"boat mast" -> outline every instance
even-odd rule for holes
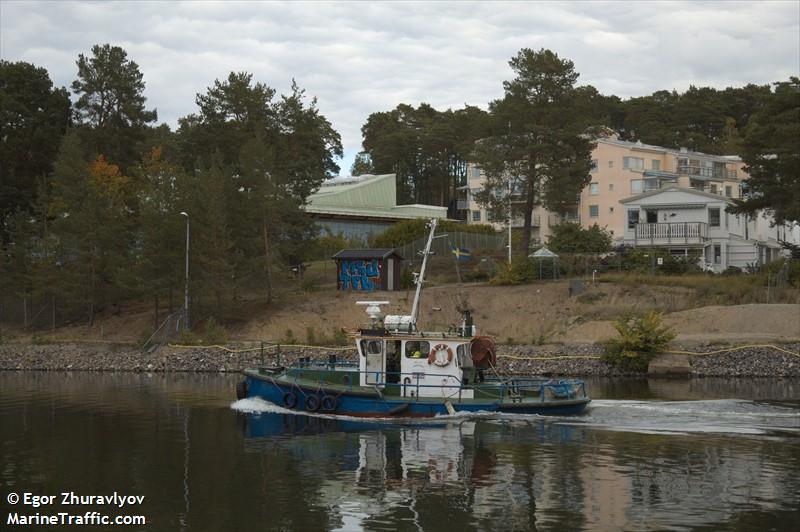
[[[429,224],[430,230],[425,248],[421,253],[423,254],[423,259],[420,271],[415,280],[416,290],[411,312],[412,327],[416,330],[417,318],[418,318],[419,306],[421,291],[423,285],[428,256],[432,254],[430,250],[438,219],[432,218]]]

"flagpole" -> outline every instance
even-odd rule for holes
[[[458,284],[462,283],[460,272],[460,264],[459,266],[460,258],[460,249],[462,248],[455,248],[455,254],[454,252],[455,259]]]

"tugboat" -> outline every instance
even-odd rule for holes
[[[554,380],[546,378],[502,377],[496,369],[496,347],[491,338],[478,335],[469,310],[463,311],[460,327],[446,332],[431,332],[420,330],[417,325],[420,298],[427,263],[438,220],[434,219],[427,225],[430,229],[419,274],[415,278],[416,290],[410,315],[383,315],[380,307],[389,301],[358,301],[365,307],[370,323],[353,334],[358,355],[357,364],[337,360],[334,356],[323,362],[313,362],[307,359],[288,367],[244,369],[245,379],[237,385],[237,398],[259,398],[288,409],[360,417],[429,417],[466,412],[494,412],[528,414],[570,415],[582,413],[590,401],[583,381],[575,379]]]

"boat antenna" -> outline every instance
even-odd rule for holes
[[[419,304],[422,287],[424,282],[424,278],[428,257],[428,256],[432,254],[431,249],[432,243],[436,228],[437,222],[437,218],[432,218],[427,226],[430,230],[425,248],[421,253],[423,257],[421,268],[419,273],[415,279],[416,289],[411,312],[412,329],[416,329],[419,308]]]

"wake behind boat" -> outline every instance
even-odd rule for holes
[[[564,415],[582,413],[589,402],[584,382],[576,379],[560,380],[537,378],[503,377],[496,370],[496,347],[490,337],[478,336],[469,311],[463,310],[461,325],[453,332],[428,332],[417,329],[419,304],[426,266],[436,228],[435,218],[431,223],[421,269],[416,281],[416,291],[410,315],[383,315],[380,308],[388,301],[363,301],[371,323],[357,330],[354,336],[358,357],[358,363],[338,361],[335,356],[324,362],[302,361],[290,367],[257,368],[244,370],[245,380],[237,385],[237,398],[258,397],[285,408],[363,417],[429,417],[437,415],[482,411]]]

